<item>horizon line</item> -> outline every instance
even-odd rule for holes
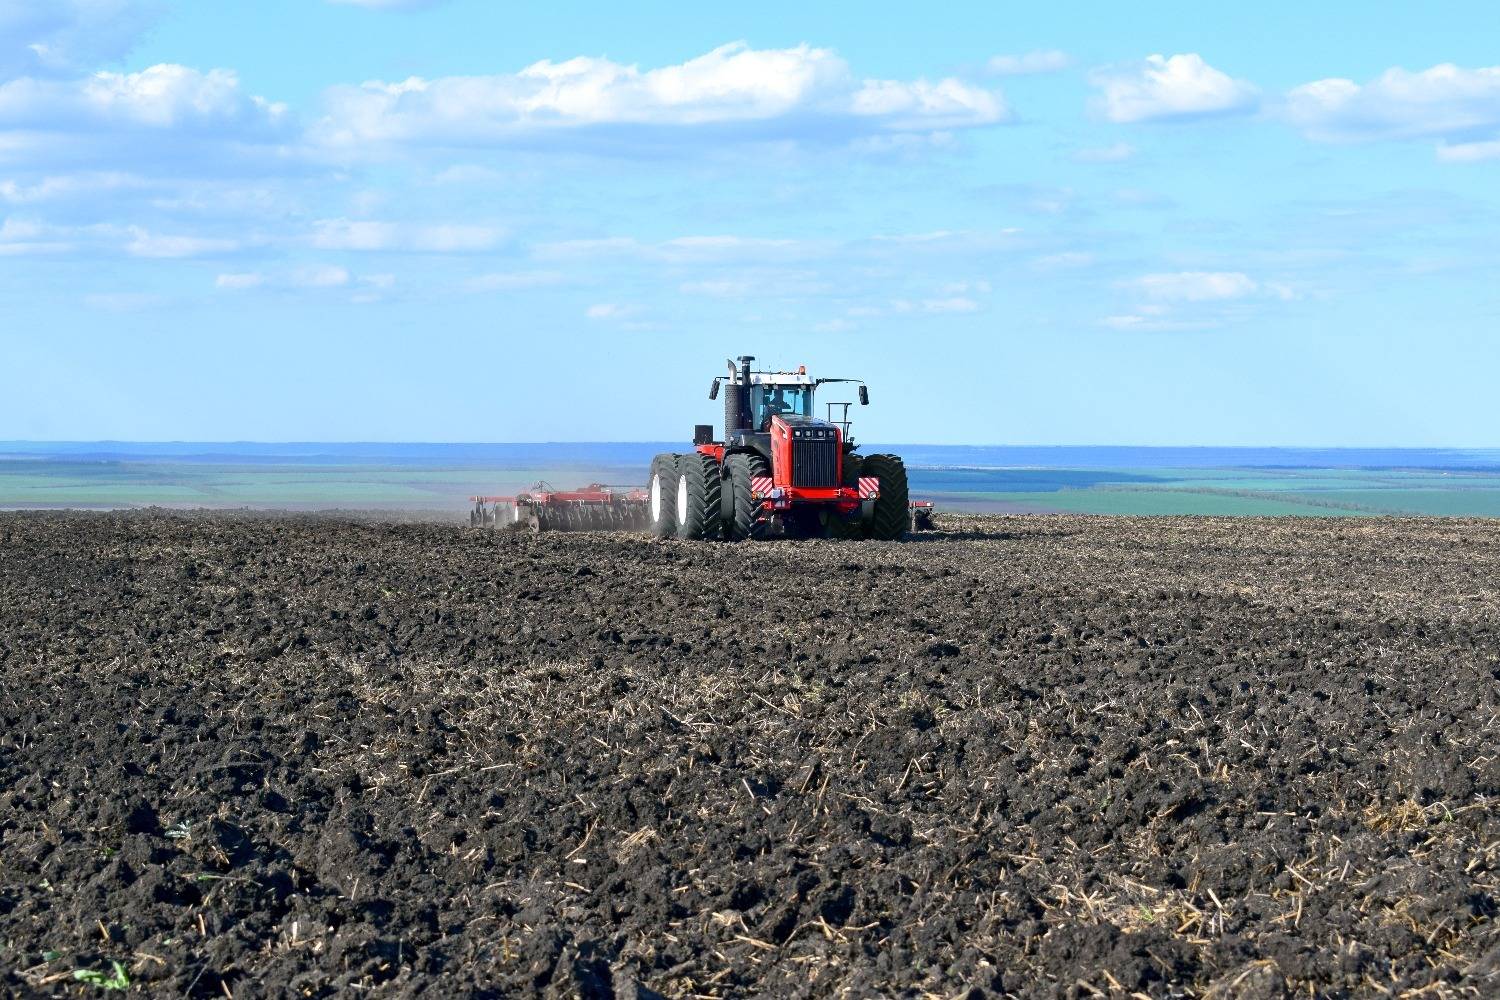
[[[501,446],[652,445],[679,445],[683,442],[672,440],[571,440],[503,441],[381,440],[259,439],[147,439],[101,438],[97,439],[0,439],[0,454],[8,446],[111,445],[151,446],[320,446],[451,446],[472,447]],[[882,445],[920,447],[976,448],[1117,449],[1180,449],[1320,451],[1332,450],[1355,451],[1500,451],[1500,445],[1449,444],[1173,444],[1103,443],[1033,443],[882,441]]]

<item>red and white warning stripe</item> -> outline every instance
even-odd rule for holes
[[[877,499],[880,493],[879,482],[879,477],[860,477],[858,480],[858,489],[861,500],[868,500]]]
[[[773,481],[772,477],[751,477],[751,488],[753,493],[763,498],[770,494],[773,487]]]

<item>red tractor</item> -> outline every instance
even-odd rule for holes
[[[751,371],[752,356],[743,356],[729,364],[729,376],[714,379],[709,399],[724,391],[724,439],[714,440],[713,425],[696,425],[693,453],[659,455],[653,459],[647,489],[647,516],[652,533],[662,538],[749,540],[772,536],[901,539],[911,527],[906,469],[900,457],[887,454],[859,455],[849,433],[848,402],[827,403],[827,420],[814,415],[814,393],[826,383],[857,383],[860,405],[868,405],[868,387],[858,379],[812,378],[803,367],[794,372]],[[842,420],[833,420],[834,408],[842,406]]]

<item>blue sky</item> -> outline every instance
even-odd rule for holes
[[[9,0],[0,7],[0,346],[6,359],[0,439],[673,440],[717,413],[703,393],[731,353],[871,381],[873,406],[859,412],[856,434],[873,440],[1033,444],[1497,445],[1493,382],[1500,365],[1500,10],[1492,4],[1029,5],[778,4],[704,11],[681,5],[510,5],[478,0],[223,0]]]

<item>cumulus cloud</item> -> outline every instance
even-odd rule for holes
[[[59,131],[71,126],[162,129],[209,125],[220,127],[235,125],[256,129],[273,129],[286,116],[287,106],[244,93],[235,72],[219,68],[205,72],[183,65],[159,64],[135,73],[100,72],[79,80],[53,80],[25,77],[0,85],[0,127],[29,128]]]
[[[343,287],[350,282],[350,273],[343,267],[328,265],[318,265],[300,269],[292,274],[291,283],[297,287],[308,288],[330,288]]]
[[[1056,72],[1068,68],[1071,64],[1071,59],[1067,54],[1059,50],[1039,50],[1017,55],[997,55],[990,58],[985,65],[988,72],[995,75],[1026,75]]]
[[[1199,330],[1207,329],[1220,325],[1220,319],[1203,317],[1184,319],[1173,318],[1167,315],[1142,310],[1138,312],[1107,316],[1101,321],[1104,326],[1121,331],[1160,332]]]
[[[315,221],[310,243],[317,249],[356,251],[391,251],[449,253],[477,252],[492,249],[505,237],[505,231],[495,227],[471,224],[415,225],[380,221],[338,218]]]
[[[723,235],[681,236],[659,242],[644,242],[628,237],[613,237],[571,240],[541,244],[533,250],[539,259],[554,260],[583,259],[597,257],[617,257],[680,263],[707,261],[764,260],[783,260],[820,255],[827,249],[824,245],[801,240]]]
[[[69,172],[133,172],[143,177],[165,174],[180,177],[190,174],[219,176],[286,169],[293,156],[288,150],[299,138],[287,106],[245,92],[235,72],[223,69],[205,71],[174,64],[159,64],[134,73],[99,72],[86,77],[67,79],[24,77],[0,84],[0,164],[38,177]]]
[[[1183,272],[1147,274],[1130,283],[1149,298],[1164,301],[1203,302],[1241,298],[1256,292],[1260,285],[1242,272],[1217,272],[1185,271]]]
[[[148,309],[163,303],[165,299],[153,293],[139,292],[117,292],[115,293],[97,293],[85,295],[83,301],[89,307],[103,311],[123,313]]]
[[[215,280],[215,289],[227,292],[246,292],[261,288],[284,292],[290,290],[311,290],[315,292],[348,288],[355,292],[352,300],[358,302],[370,302],[379,300],[381,293],[394,288],[398,282],[396,276],[388,273],[354,274],[344,267],[326,264],[310,264],[297,268],[270,272],[242,272],[220,273]]]
[[[559,62],[541,60],[514,74],[368,82],[358,87],[336,87],[327,94],[328,113],[318,129],[321,140],[335,147],[411,143],[464,146],[502,145],[542,134],[587,133],[598,143],[620,138],[620,128],[669,132],[710,129],[719,139],[848,136],[884,132],[928,132],[994,124],[1009,117],[1000,94],[953,79],[900,81],[855,78],[846,62],[830,50],[803,45],[787,49],[756,50],[739,41],[679,64],[644,70],[604,58],[578,57]]]
[[[1349,79],[1333,78],[1315,81],[1293,89],[1286,95],[1285,117],[1313,139],[1332,141],[1441,137],[1460,141],[1461,146],[1477,132],[1488,133],[1481,138],[1490,139],[1500,130],[1500,66],[1468,70],[1451,64],[1442,64],[1417,72],[1394,67],[1363,86]]]
[[[1063,251],[1038,257],[1035,262],[1039,267],[1050,270],[1062,270],[1088,267],[1094,263],[1095,257],[1093,253],[1084,251]]]
[[[239,248],[239,243],[235,240],[184,235],[169,235],[154,233],[138,227],[132,227],[130,240],[124,248],[132,256],[150,258],[182,258],[229,253]]]
[[[1440,160],[1447,162],[1476,162],[1500,158],[1500,140],[1448,144],[1444,143],[1437,148],[1437,155]]]
[[[265,280],[265,275],[258,273],[224,273],[218,275],[215,281],[215,287],[224,290],[247,290],[261,286]]]
[[[134,46],[142,34],[161,14],[162,3],[139,0],[7,0],[0,4],[0,80],[23,76],[44,76],[74,72],[125,56]]]
[[[597,321],[612,320],[622,320],[634,315],[638,312],[638,308],[631,305],[623,305],[615,303],[600,303],[589,306],[585,311],[586,318]]]
[[[1136,64],[1103,68],[1091,74],[1091,82],[1101,91],[1096,106],[1107,120],[1119,123],[1189,119],[1248,112],[1256,107],[1258,99],[1257,89],[1248,82],[1234,79],[1210,65],[1196,52],[1165,57],[1155,54]]]
[[[11,180],[0,181],[0,200],[19,205],[42,203],[83,196],[98,196],[126,190],[143,188],[148,185],[142,178],[119,172],[101,171],[75,174],[44,176],[30,183]]]
[[[565,283],[566,276],[560,272],[552,271],[525,271],[521,272],[498,272],[475,276],[464,283],[467,290],[474,292],[510,291],[555,286]]]
[[[28,220],[6,218],[0,225],[0,256],[15,256],[62,253],[72,250],[74,246],[67,233],[55,227]]]
[[[1183,271],[1149,274],[1123,282],[1119,286],[1135,293],[1140,299],[1128,312],[1104,317],[1100,323],[1115,330],[1165,331],[1209,329],[1246,316],[1254,307],[1250,300],[1290,300],[1297,297],[1291,286],[1276,282],[1263,282],[1237,271]]]
[[[707,280],[684,282],[680,284],[679,289],[683,294],[698,295],[716,298],[741,298],[750,294],[756,288],[753,282],[743,279],[712,279]]]

